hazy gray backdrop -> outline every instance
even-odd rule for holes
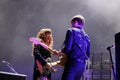
[[[27,75],[27,80],[32,80],[33,64],[33,58],[31,55],[31,44],[29,41],[29,37],[34,36],[36,36],[37,33],[40,29],[45,28],[51,28],[53,32],[54,42],[54,48],[58,50],[63,42],[65,37],[66,31],[70,26],[70,21],[71,17],[77,14],[82,14],[85,18],[86,19],[85,30],[87,32],[91,39],[91,53],[103,52],[107,52],[106,49],[107,46],[114,44],[114,35],[120,31],[120,5],[120,0],[0,0],[0,71],[4,71],[11,72],[8,67],[3,64],[2,62],[3,60],[7,61],[13,65],[15,69],[18,73]],[[59,67],[58,69],[58,73],[54,74],[53,75],[53,80],[60,80],[61,75],[62,71],[63,68]]]

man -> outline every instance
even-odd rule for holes
[[[85,21],[84,17],[80,15],[78,15],[74,16],[71,20],[71,25],[72,27],[67,30],[66,37],[64,43],[64,47],[60,50],[62,51],[57,53],[60,54],[65,54],[67,56],[67,60],[65,64],[64,70],[62,76],[62,80],[80,80],[81,76],[82,76],[86,66],[86,61],[90,56],[90,40],[88,36],[83,29],[85,22]]]

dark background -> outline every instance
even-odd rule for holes
[[[6,65],[2,63],[3,60],[7,61],[12,64],[14,68],[18,73],[27,75],[27,80],[32,80],[33,66],[33,60],[31,43],[29,41],[29,37],[34,36],[36,36],[37,33],[40,29],[45,28],[51,28],[53,32],[54,42],[54,48],[58,50],[63,42],[65,37],[66,31],[70,26],[70,20],[74,15],[78,14],[82,14],[85,18],[86,19],[85,30],[87,32],[91,39],[91,53],[96,53],[101,52],[105,53],[107,52],[106,47],[111,45],[114,44],[114,35],[118,32],[120,31],[120,14],[120,4],[119,6],[120,2],[119,0],[0,0],[0,71],[12,72]],[[61,75],[63,68],[64,67],[57,67],[58,69],[58,73],[53,73],[53,80],[60,80]],[[105,55],[106,57],[109,55]]]

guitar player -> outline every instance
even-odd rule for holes
[[[65,55],[67,56],[67,60],[65,64],[64,70],[62,76],[62,80],[80,80],[81,76],[82,76],[86,66],[86,61],[90,56],[90,40],[88,36],[83,29],[85,22],[85,20],[83,16],[81,15],[78,15],[74,16],[71,20],[71,25],[72,27],[67,30],[66,37],[64,42],[64,46],[61,50],[60,52],[56,53],[56,55],[66,54]]]
[[[43,80],[42,78],[47,78],[45,79],[44,80],[51,80],[51,71],[49,73],[49,68],[51,70],[50,67],[51,69],[51,64],[46,61],[46,59],[51,58],[51,53],[40,45],[38,44],[34,44],[33,42],[32,50],[33,48],[34,63],[34,69],[33,76],[33,80]],[[48,47],[52,48],[53,44],[53,40],[52,33],[51,29],[41,29],[38,33],[36,37],[38,39],[43,43],[47,45]],[[56,71],[54,70],[56,69],[52,68],[53,71]],[[57,66],[57,63],[56,64]]]

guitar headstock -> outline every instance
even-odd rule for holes
[[[32,42],[37,45],[38,43],[40,45],[46,49],[50,48],[45,44],[40,41],[40,39],[33,37],[31,37],[30,36],[29,41]]]
[[[30,37],[29,40],[29,41],[34,43],[35,44],[40,44],[40,40],[39,39],[34,37]]]

